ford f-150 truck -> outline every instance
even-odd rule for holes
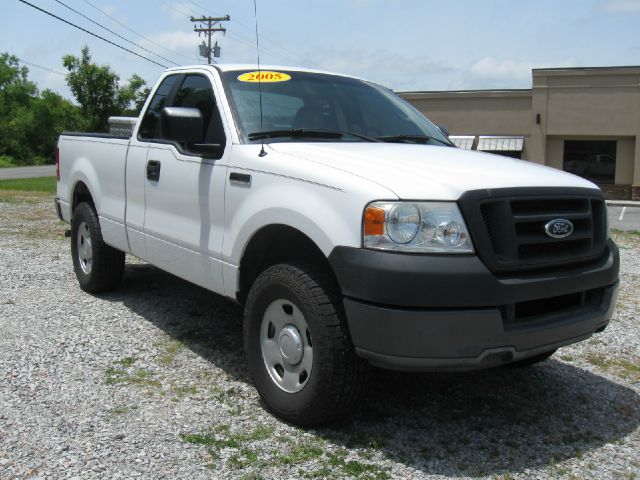
[[[254,383],[268,408],[291,423],[310,425],[331,421],[347,414],[357,400],[370,365],[399,370],[473,370],[509,364],[524,366],[545,360],[560,347],[586,339],[606,327],[613,313],[618,282],[619,254],[609,235],[604,195],[594,184],[571,174],[529,162],[455,148],[438,127],[388,89],[357,78],[297,68],[206,65],[170,69],[163,74],[152,91],[130,135],[66,133],[59,140],[56,208],[60,218],[71,224],[71,254],[78,283],[87,292],[102,292],[119,286],[127,252],[177,276],[244,304],[244,351]]]

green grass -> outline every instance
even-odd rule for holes
[[[587,361],[592,364],[604,370],[613,370],[620,375],[627,379],[636,380],[640,379],[640,365],[631,361],[629,361],[623,358],[615,357],[611,358],[600,354],[593,353],[586,356]]]
[[[35,177],[37,178],[17,179],[8,179],[0,180],[0,190],[24,191],[33,192],[55,193],[57,186],[55,177]]]

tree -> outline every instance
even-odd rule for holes
[[[84,119],[81,114],[80,109],[62,96],[46,88],[33,104],[31,109],[33,116],[30,135],[33,151],[36,156],[42,158],[54,158],[56,148],[59,135],[64,131],[81,131],[86,129]]]
[[[63,57],[63,65],[69,72],[66,78],[70,89],[80,106],[82,114],[86,121],[86,128],[93,131],[107,131],[109,116],[125,114],[132,104],[139,105],[144,94],[148,92],[145,81],[135,73],[125,85],[121,85],[119,75],[106,65],[101,66],[92,62],[88,47],[86,45],[81,51],[81,56],[67,55]]]
[[[0,56],[0,113],[1,111],[0,121],[0,155],[8,156],[22,162],[28,160],[31,155],[29,133],[33,118],[31,107],[38,94],[36,84],[28,80],[28,68],[20,66],[17,57],[2,52]]]
[[[2,52],[0,56],[0,126],[0,156],[8,157],[9,163],[19,165],[53,163],[58,137],[63,130],[84,130],[84,124],[79,108],[66,99],[48,89],[39,93],[36,84],[28,80],[28,68],[20,65],[17,57]]]

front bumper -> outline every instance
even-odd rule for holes
[[[615,243],[608,241],[605,254],[595,262],[562,270],[499,275],[492,274],[476,256],[411,255],[342,247],[336,247],[329,259],[344,295],[344,305],[352,339],[357,353],[377,366],[407,370],[480,369],[524,359],[584,339],[605,328],[613,312],[618,288],[619,256]]]

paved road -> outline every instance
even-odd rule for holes
[[[640,206],[609,206],[608,208],[610,227],[623,230],[633,230],[640,231]]]
[[[13,167],[11,168],[0,168],[0,179],[8,179],[27,178],[51,176],[55,176],[56,172],[55,165],[45,165],[43,166]]]

